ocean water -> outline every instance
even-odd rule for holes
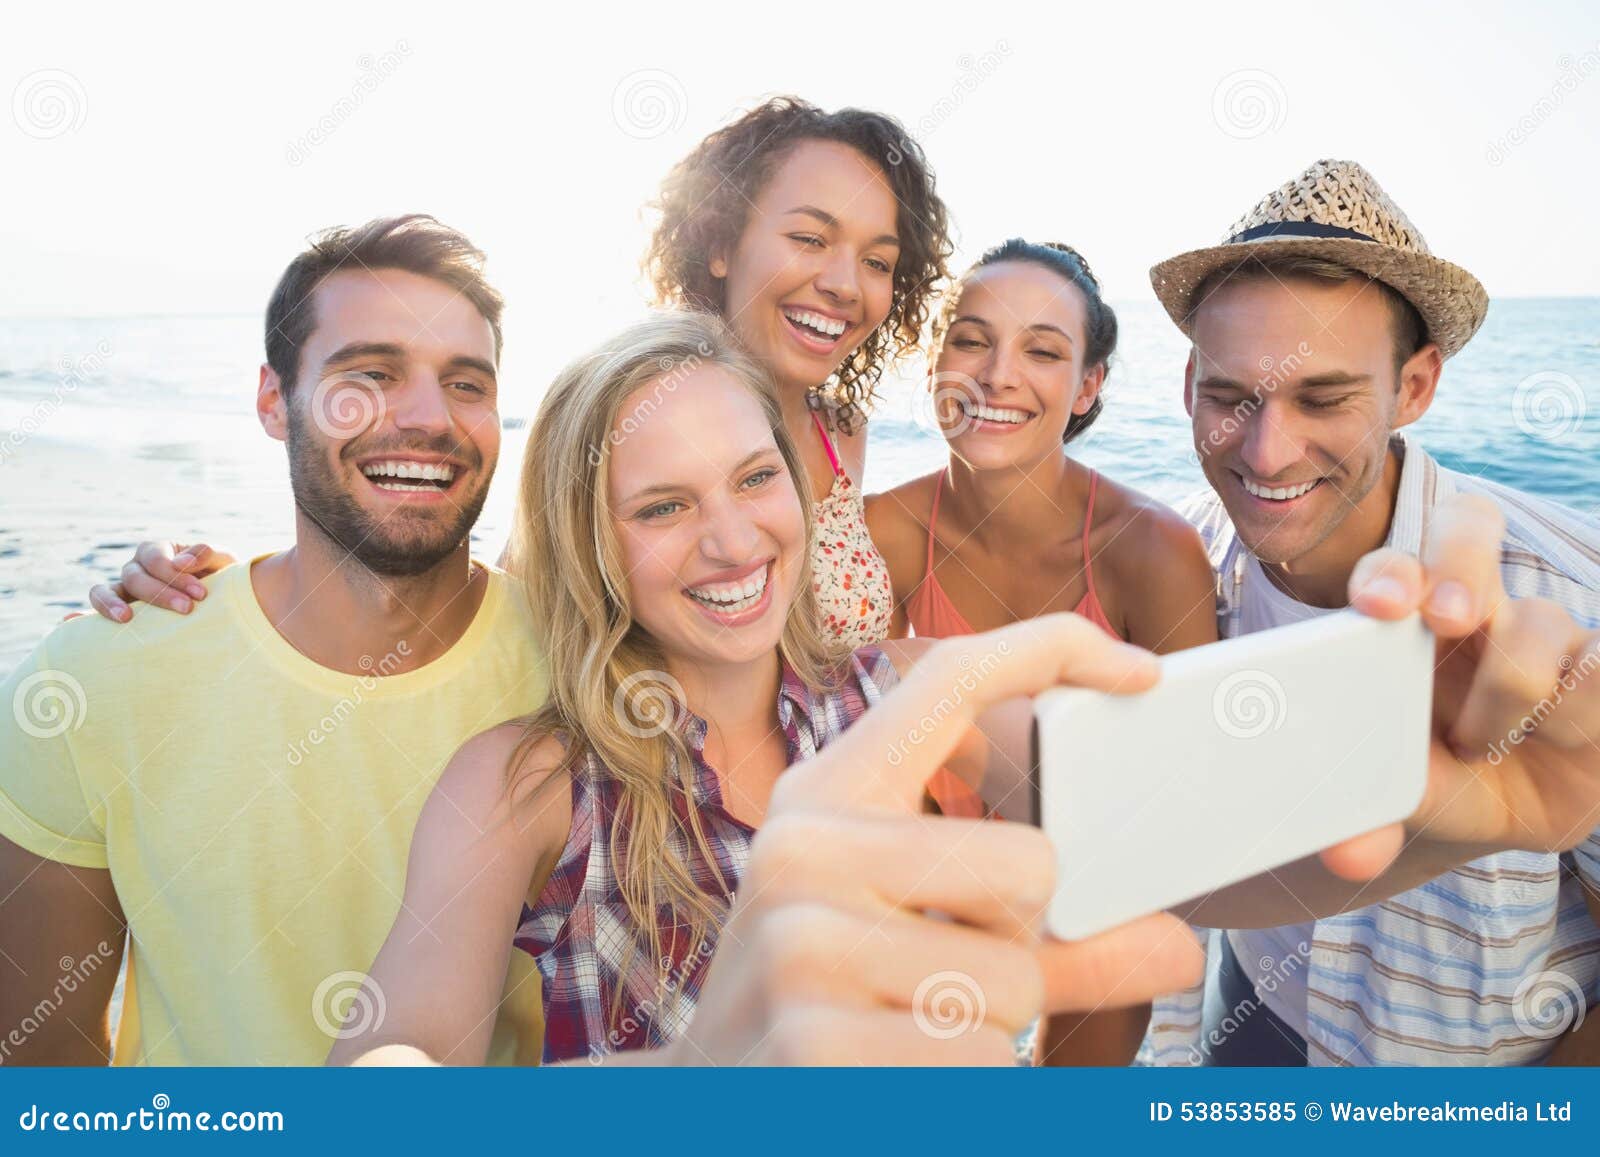
[[[292,539],[293,520],[282,447],[260,431],[252,408],[262,340],[258,316],[0,320],[0,675],[10,670],[67,611],[85,609],[88,586],[114,574],[139,539],[164,536],[220,543],[241,554],[280,548]],[[1480,335],[1448,365],[1435,403],[1413,433],[1445,463],[1600,515],[1600,298],[1497,300]],[[1187,343],[1153,301],[1118,305],[1123,337],[1108,385],[1105,413],[1073,452],[1108,474],[1171,502],[1203,486],[1180,399]],[[920,372],[913,366],[885,389],[872,426],[865,486],[879,490],[935,468],[946,458],[943,440],[916,420],[912,394]],[[547,376],[516,369],[517,331],[507,333],[506,438],[500,471],[474,537],[480,556],[496,557],[505,540],[522,440]]]

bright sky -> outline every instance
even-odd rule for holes
[[[1213,240],[1261,195],[1321,156],[1353,157],[1368,166],[1441,254],[1474,270],[1495,296],[1600,294],[1600,22],[1591,3],[1251,5],[1093,5],[893,3],[834,6],[559,4],[334,4],[21,6],[9,10],[0,44],[0,84],[12,105],[1,117],[0,315],[259,311],[282,267],[314,229],[402,211],[431,211],[479,242],[509,300],[508,352],[542,375],[640,307],[641,208],[666,170],[704,134],[764,95],[793,91],[829,108],[851,103],[896,114],[925,145],[958,226],[962,259],[1011,234],[1069,241],[1085,252],[1114,299],[1149,298],[1145,271],[1154,260]]]

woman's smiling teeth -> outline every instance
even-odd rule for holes
[[[962,408],[967,417],[979,420],[1011,424],[1022,424],[1032,416],[1025,411],[993,407],[974,403],[970,401],[963,401]]]
[[[1279,501],[1297,498],[1307,493],[1321,482],[1321,479],[1286,487],[1263,487],[1241,475],[1241,480],[1246,491],[1255,497]]]
[[[771,567],[770,563],[741,582],[708,584],[687,589],[690,597],[721,613],[737,613],[754,607],[764,593],[769,579]]]
[[[454,468],[447,464],[431,464],[402,460],[391,460],[368,463],[361,468],[363,473],[377,488],[390,491],[436,491],[450,487],[454,477]]]
[[[792,323],[811,331],[817,336],[825,338],[833,338],[843,334],[848,327],[844,321],[832,318],[806,310],[783,309],[784,316]]]

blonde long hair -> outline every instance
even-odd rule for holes
[[[723,905],[702,892],[669,841],[681,828],[715,870],[692,792],[693,765],[680,725],[685,709],[658,644],[633,621],[627,579],[607,497],[610,459],[614,447],[692,373],[705,366],[720,366],[759,400],[799,497],[807,529],[797,594],[785,620],[778,652],[810,688],[835,686],[845,656],[824,641],[811,581],[812,501],[804,465],[785,427],[773,383],[719,319],[699,311],[658,310],[561,371],[543,402],[526,446],[511,545],[511,568],[526,584],[549,675],[549,701],[525,720],[525,734],[509,762],[508,785],[515,790],[518,770],[531,747],[549,735],[565,744],[564,773],[577,774],[590,753],[621,788],[611,836],[619,855],[619,883],[628,911],[644,933],[653,960],[664,960],[657,913],[667,908],[696,947],[722,918]],[[624,402],[653,381],[657,387],[623,415]],[[672,803],[679,793],[687,802],[687,826],[678,818]]]

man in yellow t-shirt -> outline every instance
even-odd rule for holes
[[[118,1064],[321,1064],[336,1037],[382,1019],[385,997],[365,977],[399,910],[413,825],[441,770],[465,738],[541,704],[545,685],[524,594],[508,575],[471,559],[468,542],[499,456],[500,298],[482,277],[482,253],[430,218],[407,216],[323,235],[288,267],[270,303],[257,409],[263,428],[286,443],[296,510],[295,547],[213,575],[189,616],[142,608],[123,626],[90,617],[60,625],[4,683],[0,733],[0,952],[9,961],[0,991],[0,1063],[102,1064],[112,1055],[108,1011],[126,936],[128,972],[113,1057]],[[540,985],[527,957],[513,958],[491,1058],[531,1064],[540,1055]]]

